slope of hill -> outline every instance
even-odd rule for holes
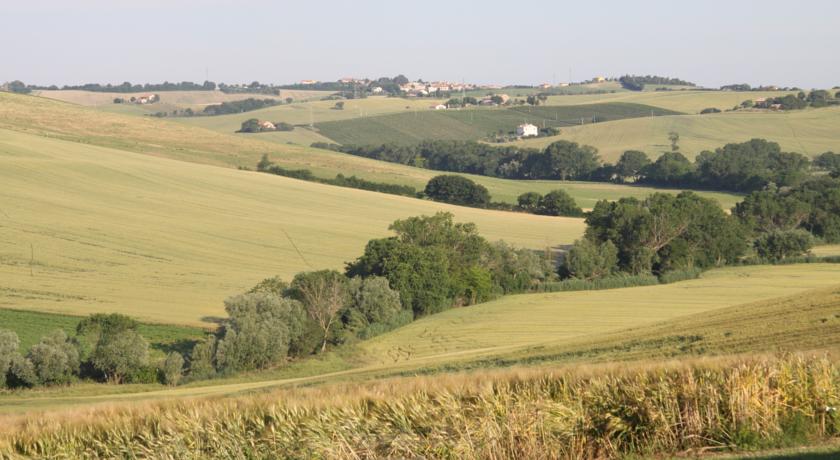
[[[719,147],[727,143],[747,141],[752,138],[764,138],[779,143],[784,150],[797,152],[812,156],[828,151],[840,151],[840,107],[784,112],[737,112],[703,115],[691,115],[630,119],[598,124],[564,128],[559,136],[520,141],[515,144],[525,147],[541,148],[557,140],[568,140],[597,147],[602,157],[608,161],[615,161],[624,151],[632,149],[644,151],[654,158],[662,152],[670,150],[668,134],[673,131],[680,135],[680,149],[687,157],[692,158],[702,151]]]
[[[731,267],[708,272],[699,279],[666,285],[595,291],[516,295],[473,307],[452,310],[416,321],[404,327],[360,344],[368,362],[380,364],[418,362],[427,364],[444,363],[470,356],[498,354],[525,347],[555,345],[679,317],[752,302],[758,302],[837,284],[840,279],[840,265],[830,264],[748,267]],[[835,326],[840,326],[840,321],[833,317]],[[840,315],[840,305],[835,306]]]
[[[599,291],[513,296],[495,302],[450,311],[430,317],[360,344],[359,356],[330,354],[271,372],[239,376],[231,379],[199,382],[170,390],[153,385],[121,387],[90,385],[70,391],[59,388],[35,393],[0,395],[0,413],[44,409],[172,398],[232,395],[269,388],[347,381],[366,383],[385,376],[411,375],[506,366],[639,359],[660,359],[664,357],[724,353],[791,351],[817,349],[837,344],[840,308],[839,264],[800,265],[728,268],[709,272],[700,279],[668,285]],[[642,361],[649,365],[661,361]]]
[[[112,102],[116,98],[128,99],[133,96],[145,94],[157,94],[161,97],[159,104],[185,109],[202,110],[205,106],[250,98],[271,99],[283,100],[290,97],[298,101],[303,101],[328,96],[330,92],[318,91],[306,91],[284,90],[278,95],[251,94],[245,93],[231,94],[217,90],[213,91],[170,91],[130,93],[106,92],[96,92],[77,90],[38,90],[34,95],[85,106],[108,107],[119,105]],[[147,105],[139,105],[127,104],[141,109],[146,112],[154,112],[159,110],[156,103]]]
[[[337,174],[354,175],[374,181],[410,185],[420,190],[438,172],[362,158],[324,150],[272,142],[263,135],[233,135],[185,125],[168,120],[105,113],[92,109],[36,97],[23,96],[0,92],[0,128],[93,145],[198,163],[232,167],[254,167],[262,154],[269,154],[272,160],[284,167],[309,169],[319,176],[332,178]],[[616,199],[623,196],[645,196],[655,189],[598,183],[570,183],[555,181],[517,181],[475,176],[469,176],[489,189],[494,200],[514,203],[519,194],[529,191],[547,192],[557,188],[563,188],[570,192],[584,208],[592,207],[597,199]],[[720,193],[705,194],[718,200],[728,209],[739,199],[736,195]]]
[[[484,108],[462,110],[426,111],[319,123],[315,125],[321,134],[341,144],[381,144],[386,143],[411,144],[430,139],[469,140],[480,140],[499,132],[504,133],[513,132],[518,124],[530,123],[543,127],[563,127],[598,121],[616,120],[629,118],[671,115],[677,113],[646,105],[622,103],[606,103],[582,105],[545,107]]]
[[[572,241],[583,232],[582,220],[455,207],[433,202],[310,183],[270,175],[169,160],[117,150],[0,130],[0,275],[0,307],[83,314],[116,311],[157,322],[202,324],[202,318],[222,315],[221,300],[275,273],[287,278],[299,271],[316,268],[337,268],[361,254],[368,239],[388,234],[387,226],[397,218],[446,211],[454,212],[457,220],[475,222],[486,237],[538,249]]]
[[[575,105],[608,102],[623,102],[643,104],[689,114],[697,114],[704,109],[713,107],[722,110],[727,110],[747,100],[754,100],[759,98],[780,97],[790,93],[778,91],[774,92],[752,91],[747,92],[681,90],[677,91],[646,91],[640,92],[626,91],[604,94],[590,94],[555,96],[550,96],[547,102],[548,106],[561,105]]]

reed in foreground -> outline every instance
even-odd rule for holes
[[[48,419],[21,421],[7,437],[6,455],[59,458],[466,458],[478,459],[517,458],[575,459],[614,458],[694,451],[750,449],[803,443],[840,434],[840,368],[833,358],[788,356],[773,358],[745,358],[621,369],[607,367],[599,371],[513,371],[405,380],[354,387],[301,389],[227,400],[202,400],[161,403],[153,406],[93,411],[64,423]]]

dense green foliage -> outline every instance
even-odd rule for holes
[[[726,214],[714,201],[700,197],[692,192],[683,192],[676,196],[660,193],[654,194],[644,200],[624,197],[616,202],[600,201],[586,218],[587,228],[584,240],[577,242],[563,262],[561,275],[586,279],[606,276],[615,272],[634,274],[661,274],[669,271],[717,266],[733,262],[743,255],[747,247],[745,232],[737,219]],[[613,261],[613,267],[605,266]]]
[[[249,98],[243,100],[224,102],[220,104],[209,105],[205,107],[202,113],[206,115],[218,115],[240,113],[257,110],[264,108],[282,104],[282,102],[278,100],[269,98],[263,99]]]
[[[432,200],[466,206],[484,208],[490,204],[490,195],[488,190],[484,186],[480,185],[465,177],[454,175],[443,175],[432,178],[428,183],[423,193]]]
[[[166,82],[156,84],[147,83],[143,84],[132,84],[128,81],[118,85],[90,83],[82,85],[65,85],[60,89],[67,90],[78,90],[96,92],[110,92],[125,93],[140,92],[163,91],[212,91],[216,89],[216,84],[210,81],[206,81],[201,84],[186,81],[178,83]]]
[[[770,183],[780,186],[795,185],[808,176],[809,160],[802,154],[783,152],[777,143],[761,139],[728,144],[713,151],[705,151],[698,155],[693,163],[678,151],[678,134],[674,133],[673,150],[663,154],[653,163],[643,151],[626,151],[615,165],[602,163],[595,148],[567,141],[556,141],[542,150],[501,147],[466,141],[428,141],[412,146],[389,144],[378,146],[342,146],[319,143],[312,147],[331,149],[358,156],[436,170],[514,179],[547,179],[604,181],[624,183],[633,182],[667,186],[739,191],[745,192],[759,189]],[[825,162],[830,163],[832,157],[826,156]]]
[[[348,276],[381,276],[387,278],[392,288],[399,292],[404,307],[412,310],[417,317],[441,311],[454,305],[467,305],[484,301],[501,294],[526,291],[551,278],[548,262],[531,251],[514,249],[502,244],[492,245],[478,235],[474,224],[454,224],[451,214],[442,213],[431,217],[416,217],[397,221],[390,227],[397,235],[393,237],[371,240],[360,258],[348,265],[347,272]]]
[[[519,210],[542,215],[579,217],[583,215],[583,211],[569,194],[563,190],[558,189],[550,192],[543,196],[535,192],[527,192],[519,196],[517,200]]]
[[[619,78],[619,81],[624,88],[633,91],[642,91],[646,85],[667,85],[690,86],[697,86],[693,83],[676,78],[655,76],[649,75],[645,76],[625,75]]]

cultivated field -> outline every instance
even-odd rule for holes
[[[700,279],[665,285],[594,291],[516,295],[473,307],[450,310],[412,323],[398,330],[362,343],[361,347],[370,362],[380,364],[415,361],[430,365],[475,355],[496,354],[524,347],[555,345],[575,339],[586,338],[675,318],[747,303],[764,301],[828,286],[840,286],[840,265],[826,264],[784,266],[734,267],[714,270],[703,275]],[[840,320],[832,316],[832,327],[840,327]],[[694,321],[704,321],[702,314]],[[686,335],[690,327],[683,327]]]
[[[316,268],[337,268],[361,254],[368,239],[388,235],[387,225],[398,218],[444,211],[454,212],[458,221],[475,222],[486,237],[536,249],[572,242],[583,232],[583,220],[456,207],[427,201],[305,182],[264,174],[176,161],[83,144],[0,130],[0,270],[0,303],[1,307],[81,314],[117,311],[147,320],[170,323],[203,324],[203,318],[222,315],[222,300],[275,273],[289,279],[295,272]]]
[[[337,174],[354,175],[374,181],[409,185],[421,190],[438,172],[362,158],[319,149],[270,142],[272,133],[252,135],[235,135],[203,129],[168,120],[145,117],[140,118],[102,112],[92,109],[39,98],[0,93],[0,128],[85,144],[94,145],[197,163],[220,166],[253,168],[262,154],[268,153],[273,161],[287,168],[305,168],[322,177],[333,177]],[[599,183],[572,183],[556,181],[517,181],[475,176],[470,177],[488,188],[494,200],[514,203],[519,194],[529,191],[547,192],[557,188],[567,189],[583,208],[591,208],[598,199],[617,199],[623,196],[646,196],[655,189]],[[703,193],[720,201],[725,208],[730,208],[739,198],[735,195],[723,193]]]
[[[746,100],[754,100],[759,98],[780,97],[790,93],[781,91],[773,92],[752,91],[748,92],[679,90],[681,91],[645,91],[641,92],[625,91],[606,94],[589,94],[554,96],[550,96],[547,102],[548,106],[561,105],[575,105],[608,102],[623,102],[644,104],[687,114],[697,114],[705,108],[717,108],[723,111],[732,108]]]
[[[740,267],[712,270],[699,279],[667,285],[606,290],[511,296],[495,302],[449,311],[416,322],[360,344],[358,349],[310,359],[277,371],[238,376],[231,379],[198,382],[166,391],[157,385],[104,386],[87,384],[76,388],[44,390],[36,394],[0,396],[0,411],[9,412],[172,398],[235,395],[267,388],[347,381],[363,383],[384,377],[499,367],[647,359],[645,366],[660,365],[663,358],[736,353],[808,350],[834,346],[840,336],[840,283],[840,264],[809,264],[805,265]],[[447,377],[438,375],[434,380],[445,381]]]
[[[425,111],[320,123],[315,125],[321,134],[341,144],[381,144],[385,143],[412,144],[431,139],[464,140],[482,140],[495,133],[511,133],[519,124],[531,123],[541,127],[565,127],[590,123],[594,120],[604,121],[675,114],[674,112],[646,105],[621,103],[597,104],[547,107],[480,108],[463,110]]]
[[[564,128],[559,136],[534,139],[517,142],[519,146],[541,148],[557,140],[568,140],[597,147],[603,159],[614,162],[624,151],[631,149],[641,150],[654,157],[670,149],[668,134],[673,131],[680,134],[680,150],[691,159],[703,150],[712,150],[727,143],[747,141],[752,138],[763,138],[779,143],[783,150],[814,156],[827,151],[840,151],[840,107],[783,112],[738,112],[702,115],[691,115],[630,119],[598,124]]]
[[[158,94],[161,98],[159,103],[143,105],[129,104],[124,105],[139,108],[146,112],[155,112],[163,109],[158,108],[158,104],[181,109],[191,108],[195,110],[203,110],[205,106],[251,98],[285,100],[288,96],[298,101],[310,100],[320,98],[331,93],[323,91],[310,91],[288,90],[281,91],[280,95],[246,94],[229,94],[218,90],[210,91],[153,91],[133,93],[103,92],[96,92],[76,90],[38,90],[34,94],[43,97],[85,106],[103,107],[120,106],[112,102],[116,98],[130,99],[130,97],[139,95]]]

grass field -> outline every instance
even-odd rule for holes
[[[34,93],[39,96],[85,106],[104,107],[121,106],[112,102],[116,98],[130,99],[134,95],[158,94],[161,99],[159,103],[145,105],[127,104],[123,105],[137,108],[147,113],[163,110],[159,106],[175,107],[181,109],[191,108],[195,110],[203,110],[204,106],[252,98],[285,100],[288,96],[298,101],[303,101],[315,99],[327,96],[330,92],[316,91],[283,90],[280,95],[246,94],[229,94],[218,90],[212,91],[171,91],[128,93],[106,92],[96,92],[76,90],[39,90]]]
[[[357,352],[311,359],[277,371],[239,376],[232,379],[198,382],[174,389],[163,389],[157,385],[106,386],[87,384],[76,387],[47,389],[21,394],[0,395],[0,412],[14,412],[173,398],[236,395],[268,388],[343,382],[368,383],[378,378],[498,367],[571,364],[641,360],[647,365],[661,365],[663,359],[750,352],[767,353],[836,347],[840,336],[840,264],[812,264],[806,265],[740,267],[714,270],[697,280],[648,287],[516,296],[477,306],[453,310],[417,322],[360,344]],[[438,374],[432,381],[447,380]]]
[[[155,322],[201,324],[204,317],[221,315],[223,299],[275,273],[288,278],[297,272],[313,268],[337,268],[361,254],[368,239],[388,235],[387,225],[399,218],[451,210],[459,221],[475,222],[486,237],[536,249],[573,241],[583,232],[583,220],[457,207],[421,200],[299,181],[270,175],[169,160],[117,150],[0,130],[0,280],[0,307],[79,314],[117,311]]]
[[[413,186],[419,190],[438,172],[357,157],[324,150],[270,142],[273,133],[254,135],[232,135],[185,125],[177,122],[146,117],[140,118],[102,112],[92,109],[39,98],[0,93],[0,128],[83,144],[100,146],[197,163],[233,167],[241,166],[254,167],[262,154],[267,153],[274,162],[289,168],[306,168],[323,177],[331,178],[340,173],[347,175],[353,174],[369,180]],[[655,189],[599,183],[571,183],[555,181],[518,181],[472,176],[471,178],[489,189],[494,200],[514,203],[519,194],[529,191],[545,192],[558,188],[564,188],[577,199],[580,206],[588,209],[599,199],[617,199],[623,196],[645,196]],[[736,195],[721,193],[705,194],[718,200],[728,209],[739,199]]]
[[[341,144],[381,144],[385,143],[412,144],[431,139],[466,140],[481,140],[496,132],[508,133],[514,130],[521,123],[531,123],[541,127],[566,127],[591,122],[595,118],[600,121],[616,120],[630,118],[669,115],[677,113],[645,105],[621,103],[597,104],[547,107],[482,108],[461,110],[423,111],[318,123],[316,127],[321,134]]]
[[[547,102],[547,106],[562,105],[575,105],[608,102],[623,102],[643,104],[689,114],[697,114],[705,108],[717,108],[721,110],[730,109],[746,100],[754,100],[758,98],[779,97],[790,93],[781,91],[773,92],[758,92],[710,91],[681,90],[679,91],[644,91],[640,92],[630,91],[624,91],[606,94],[589,94],[554,96],[550,96]]]
[[[694,323],[712,320],[711,312],[736,305],[764,301],[829,286],[840,286],[840,265],[828,264],[805,265],[725,268],[707,272],[700,279],[665,285],[608,290],[511,296],[479,306],[451,310],[412,323],[391,333],[372,339],[361,344],[369,362],[383,364],[413,361],[434,364],[476,355],[497,354],[522,347],[555,345],[572,340],[590,337],[703,312],[681,328],[670,326],[657,330],[658,334],[690,334]],[[833,333],[840,331],[840,320],[831,313],[823,312],[830,320]],[[769,318],[785,318],[774,313],[762,316],[765,320],[753,323],[759,328]],[[832,309],[840,315],[840,298],[834,293]],[[806,317],[802,309],[796,309],[802,322]],[[705,329],[697,326],[698,334]]]
[[[840,151],[840,107],[784,112],[738,112],[703,115],[691,115],[630,119],[598,124],[564,128],[559,136],[534,139],[517,142],[519,146],[541,148],[557,140],[568,140],[597,147],[602,158],[608,161],[615,161],[624,151],[632,149],[641,150],[654,157],[670,149],[668,133],[672,131],[679,133],[681,150],[687,157],[692,158],[704,150],[712,150],[727,143],[747,141],[752,138],[763,138],[779,143],[783,150],[814,156],[827,151]]]

